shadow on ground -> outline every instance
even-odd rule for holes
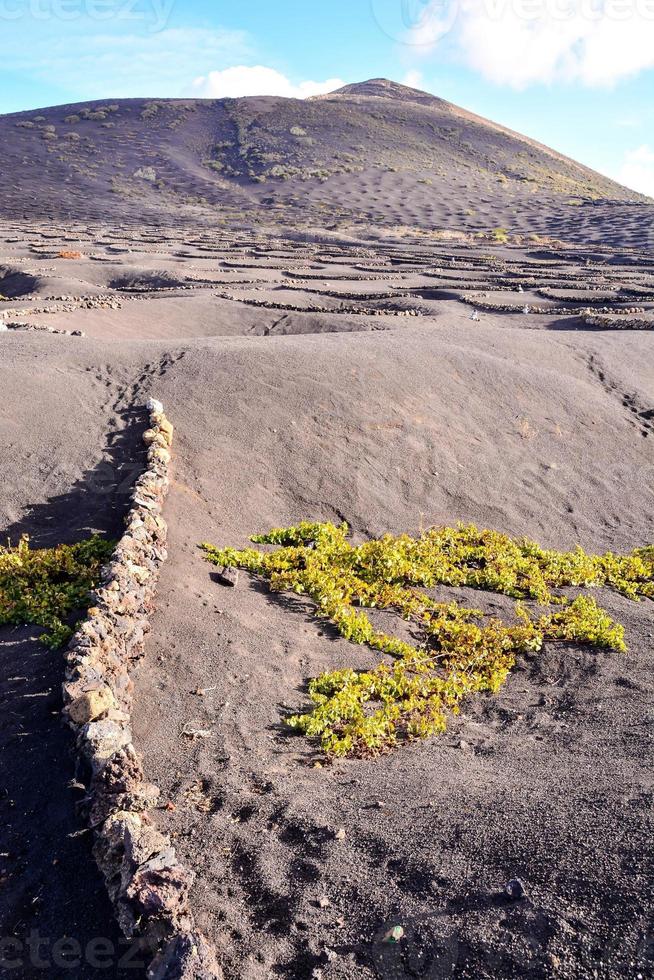
[[[65,654],[45,648],[38,640],[39,627],[0,628],[0,754],[4,763],[0,798],[0,975],[7,978],[66,977],[78,979],[142,977],[143,973],[134,954],[121,940],[103,884],[91,853],[91,835],[86,831],[81,808],[84,793],[73,785],[75,772],[73,734],[61,723],[61,690]],[[120,430],[111,435],[101,461],[66,493],[34,506],[22,521],[8,528],[3,536],[15,541],[26,532],[35,546],[49,546],[59,542],[73,542],[96,532],[118,537],[129,502],[129,489],[143,466],[142,434],[144,427],[143,412],[124,413]]]

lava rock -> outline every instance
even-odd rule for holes
[[[514,900],[519,900],[527,896],[526,889],[522,881],[516,878],[509,881],[505,886],[505,892],[508,897]]]

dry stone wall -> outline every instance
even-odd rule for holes
[[[106,567],[87,616],[67,648],[64,694],[66,720],[76,734],[80,777],[86,785],[90,824],[95,836],[94,851],[124,936],[137,941],[152,961],[148,971],[149,980],[215,980],[222,975],[212,948],[196,930],[188,899],[194,874],[179,863],[170,839],[156,829],[148,812],[158,804],[159,789],[145,780],[142,763],[132,741],[131,711],[134,686],[129,671],[142,656],[160,568],[166,557],[167,527],[161,510],[168,489],[173,429],[159,401],[149,400],[150,426],[143,438],[148,447],[146,471],[137,479],[125,531]]]
[[[642,316],[608,315],[597,313],[585,317],[585,323],[590,326],[593,326],[605,329],[650,330],[654,329],[654,318]],[[645,314],[644,310],[638,312]]]

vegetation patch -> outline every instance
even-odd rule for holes
[[[147,166],[139,168],[134,172],[134,177],[142,179],[152,183],[156,182],[157,177],[156,170],[152,167]]]
[[[491,230],[491,237],[493,241],[499,244],[504,244],[508,242],[508,233],[506,229],[502,227],[497,227]]]
[[[476,529],[475,525],[430,529],[418,537],[388,535],[356,546],[349,541],[347,524],[304,523],[251,538],[255,544],[279,546],[275,551],[219,549],[207,544],[201,546],[208,561],[222,567],[238,567],[267,580],[272,590],[304,594],[313,602],[316,616],[329,620],[343,637],[386,655],[386,659],[367,671],[348,669],[325,673],[309,682],[310,710],[286,719],[293,729],[320,740],[324,751],[335,756],[379,754],[401,742],[444,732],[448,714],[458,714],[463,699],[476,692],[499,692],[520,653],[539,651],[545,641],[562,641],[625,651],[624,630],[587,593],[568,598],[561,589],[608,587],[633,600],[654,596],[654,545],[639,549],[628,555],[588,555],[580,547],[570,552],[547,551],[528,539],[513,539],[496,531]],[[440,602],[422,590],[442,586],[467,587],[503,594],[516,598],[514,621],[506,622],[455,602]],[[379,631],[370,619],[366,609],[390,610],[409,623],[413,643]]]
[[[28,536],[23,536],[17,547],[0,548],[0,625],[38,625],[47,631],[39,638],[51,648],[59,648],[71,637],[73,630],[68,624],[71,615],[77,610],[83,609],[88,602],[91,590],[98,584],[102,565],[108,561],[113,549],[113,543],[96,536],[72,545],[62,545],[47,549],[30,549]]]

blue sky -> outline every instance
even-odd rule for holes
[[[300,97],[370,77],[385,76],[420,87],[535,138],[603,172],[654,196],[654,0],[304,0],[252,0],[231,3],[215,0],[0,0],[0,29],[3,39],[3,59],[0,65],[0,111],[9,112],[89,99],[193,95],[210,96],[268,93]]]

